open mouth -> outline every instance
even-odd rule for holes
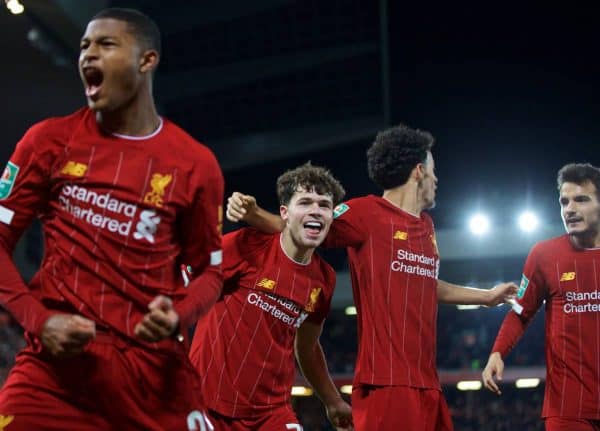
[[[321,232],[323,228],[323,224],[320,222],[314,221],[310,221],[305,223],[304,223],[303,227],[308,230],[309,233],[317,235]]]
[[[100,69],[93,67],[84,67],[83,70],[83,75],[85,83],[85,93],[87,97],[93,98],[97,97],[101,88],[103,80],[103,73]]]

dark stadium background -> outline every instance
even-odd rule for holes
[[[379,192],[367,179],[364,153],[378,129],[401,122],[431,131],[437,140],[434,150],[439,181],[437,206],[433,211],[442,258],[441,277],[449,281],[487,287],[500,280],[517,280],[529,247],[539,239],[562,233],[554,181],[557,169],[569,161],[586,161],[600,165],[600,102],[597,9],[582,5],[522,3],[405,2],[389,0],[222,0],[218,2],[138,0],[134,1],[22,0],[26,13],[12,16],[0,1],[0,51],[3,56],[0,72],[1,166],[6,162],[17,140],[32,123],[45,117],[70,113],[84,103],[75,65],[82,26],[94,12],[108,6],[136,7],[154,17],[163,31],[164,52],[155,91],[160,110],[214,150],[224,169],[228,194],[235,189],[254,194],[265,207],[276,211],[274,181],[282,171],[309,160],[329,167],[344,183],[349,197]],[[501,399],[482,391],[458,391],[457,381],[477,379],[507,308],[466,310],[441,305],[439,315],[438,364],[457,430],[542,430],[539,414],[543,390],[543,316],[539,316],[508,361],[512,374],[508,374]],[[325,252],[340,274],[338,293],[322,340],[339,385],[351,382],[356,342],[354,317],[345,315],[345,307],[352,305],[344,252]],[[0,314],[0,380],[9,368],[22,338],[7,314]],[[32,228],[15,253],[25,278],[30,277],[41,255],[39,228]],[[314,397],[293,398],[307,431],[328,429],[320,405]],[[469,214],[484,209],[492,218],[492,234],[487,238],[474,238],[465,228]],[[515,230],[514,217],[525,207],[536,211],[542,220],[539,232],[524,236]],[[514,380],[520,377],[542,377],[542,383],[534,389],[515,389]]]

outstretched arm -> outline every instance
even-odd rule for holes
[[[325,406],[329,420],[335,426],[337,430],[353,430],[351,411],[350,405],[343,400],[335,385],[332,380],[327,368],[325,357],[319,339],[322,329],[322,324],[317,324],[307,321],[297,330],[295,345],[295,351],[297,359],[303,374]]]
[[[442,280],[438,280],[437,289],[438,301],[444,303],[453,304],[482,305],[490,307],[511,301],[516,294],[518,289],[517,285],[511,282],[505,283],[501,283],[490,289],[482,289],[467,287],[449,283]]]
[[[234,192],[228,199],[226,214],[228,220],[232,222],[238,222],[243,221],[265,233],[273,233],[282,231],[284,227],[284,223],[280,216],[269,212],[258,206],[254,196],[243,194],[239,192]]]

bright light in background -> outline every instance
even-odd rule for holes
[[[531,232],[535,230],[539,224],[539,221],[537,217],[534,213],[529,211],[525,211],[518,217],[518,222],[520,229],[526,232]]]
[[[349,316],[352,316],[357,314],[357,311],[355,306],[349,306],[345,308],[345,314]]]
[[[24,12],[24,6],[17,0],[5,0],[5,4],[7,8],[11,13],[16,15]]]
[[[344,394],[352,394],[352,385],[344,385],[340,388],[340,392]]]
[[[310,388],[302,386],[293,386],[291,391],[291,395],[296,396],[310,396],[313,394],[313,390]]]
[[[477,390],[481,389],[482,384],[480,380],[477,380],[473,381],[459,381],[457,384],[457,389],[463,391],[473,390]]]
[[[515,383],[516,387],[519,388],[531,388],[536,387],[540,384],[540,379],[538,378],[525,378],[521,379],[517,379]]]
[[[479,213],[471,217],[469,224],[469,228],[472,233],[476,235],[482,235],[488,232],[490,228],[490,220],[485,214]]]

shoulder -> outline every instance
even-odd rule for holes
[[[343,215],[347,214],[351,216],[354,215],[359,215],[364,212],[367,208],[372,207],[373,201],[369,195],[365,197],[361,197],[350,199],[341,203],[334,208],[334,218],[337,218]]]
[[[164,126],[164,132],[170,141],[169,144],[173,151],[179,152],[197,160],[205,160],[211,162],[217,160],[210,148],[192,136],[176,124],[169,120],[163,117]]]
[[[223,238],[223,245],[224,249],[234,247],[243,253],[251,253],[270,246],[277,235],[264,233],[253,227],[245,227],[229,233],[225,234]]]
[[[87,108],[83,108],[67,116],[55,117],[51,117],[40,121],[31,126],[26,132],[25,137],[34,140],[39,144],[42,142],[42,137],[46,142],[48,141],[62,138],[67,139],[84,119],[88,113]]]
[[[28,153],[35,157],[44,157],[45,161],[47,156],[54,157],[64,151],[74,131],[78,129],[86,117],[87,108],[83,108],[70,115],[59,117],[53,117],[45,119],[36,123],[29,128],[19,142],[16,149],[17,153],[27,154]]]
[[[567,235],[560,235],[560,236],[537,242],[532,248],[532,252],[541,253],[548,253],[557,251],[562,252],[572,247],[571,246]]]

